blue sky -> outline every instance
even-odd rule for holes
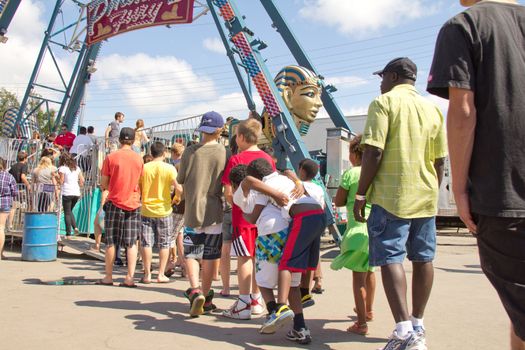
[[[84,125],[94,125],[99,136],[116,111],[126,113],[126,126],[133,126],[137,118],[145,119],[146,127],[169,122],[182,117],[215,110],[226,116],[232,115],[243,119],[247,114],[246,105],[230,64],[221,46],[211,15],[205,15],[192,24],[151,28],[117,36],[104,43],[97,64],[98,71],[92,77],[83,111]],[[379,94],[379,79],[370,73],[381,68],[391,59],[402,55],[413,59],[419,67],[417,86],[423,93],[431,61],[437,32],[446,20],[463,9],[458,1],[406,0],[373,0],[366,2],[354,0],[276,0],[277,4],[285,16],[290,26],[322,75],[339,89],[335,94],[337,102],[347,115],[365,113],[369,102]],[[8,43],[0,46],[1,64],[0,87],[4,87],[22,97],[55,1],[24,0],[10,27]],[[245,16],[248,27],[269,46],[262,52],[273,75],[284,66],[295,62],[280,37],[270,25],[271,23],[258,0],[237,0],[238,7]],[[67,72],[72,66],[75,57],[61,51],[58,55]],[[41,80],[48,82],[56,81],[49,64],[42,66]],[[446,101],[432,98],[445,111]],[[260,100],[256,98],[258,109],[262,109]],[[319,117],[327,116],[323,110]]]

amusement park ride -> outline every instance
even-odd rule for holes
[[[16,117],[16,125],[22,125],[32,118],[35,111],[27,111],[28,102],[31,98],[39,100],[37,108],[44,107],[49,109],[50,105],[58,106],[53,127],[55,131],[63,122],[71,127],[76,123],[87,84],[95,70],[95,63],[103,41],[122,32],[155,25],[168,25],[180,23],[188,23],[210,12],[246,100],[249,111],[257,111],[252,97],[250,79],[264,104],[263,118],[266,139],[271,142],[279,162],[289,161],[297,170],[298,162],[310,155],[300,136],[307,133],[316,113],[306,116],[294,109],[292,100],[295,90],[310,86],[309,98],[320,100],[316,109],[320,108],[321,102],[336,127],[352,131],[332,94],[336,90],[334,86],[324,84],[322,76],[301,46],[273,0],[260,0],[263,7],[295,59],[298,66],[287,66],[273,79],[260,52],[268,46],[254,35],[233,0],[97,0],[86,2],[75,0],[57,0],[35,65]],[[37,79],[46,54],[50,56],[56,67],[63,86],[59,88],[48,86]],[[7,29],[21,0],[0,0],[0,38],[5,44]],[[68,78],[61,70],[53,52],[56,47],[64,49],[77,56],[76,63]],[[79,15],[76,20],[59,28],[57,20],[66,4],[79,6]],[[68,42],[60,42],[58,38],[66,31],[73,31]],[[330,198],[326,195],[327,213],[333,222]],[[38,87],[39,94],[34,93]]]

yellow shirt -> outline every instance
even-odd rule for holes
[[[174,166],[161,161],[152,161],[144,165],[144,166],[140,181],[142,200],[141,214],[146,217],[154,217],[152,218],[166,217],[172,213],[171,198],[171,188],[177,176],[177,172]]]
[[[447,157],[447,147],[443,116],[438,107],[420,95],[413,85],[403,84],[395,87],[389,92],[378,97],[369,106],[368,116],[364,130],[362,143],[383,149],[383,155],[379,169],[367,193],[367,198],[369,202],[380,206],[396,216],[407,219],[433,216],[437,215],[438,187],[437,175],[434,165],[435,159]]]

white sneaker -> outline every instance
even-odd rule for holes
[[[266,311],[264,306],[263,305],[264,302],[261,296],[257,297],[259,298],[253,299],[252,297],[251,302],[251,314],[254,315],[260,315],[264,313]]]
[[[428,350],[424,342],[424,338],[422,338],[415,332],[411,332],[404,338],[399,337],[395,330],[390,337],[388,341],[384,347],[377,350]]]
[[[234,319],[247,320],[251,319],[251,305],[245,302],[241,299],[239,298],[228,310],[224,310],[222,314],[225,318],[226,317]]]
[[[408,344],[406,349],[409,350],[428,350],[426,343],[426,334],[425,330],[422,328],[414,331],[414,337],[412,343]]]
[[[312,340],[311,334],[309,329],[302,328],[298,331],[297,331],[293,329],[289,331],[286,335],[286,338],[291,341],[294,341],[300,344],[305,345],[310,344]]]

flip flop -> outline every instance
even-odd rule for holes
[[[132,285],[131,283],[131,285],[123,282],[118,285],[119,287],[130,288],[137,288],[137,285],[133,283]]]
[[[95,285],[109,286],[113,286],[115,284],[112,282],[105,282],[101,279],[95,282]]]
[[[173,268],[169,268],[171,269],[166,270],[164,274],[165,276],[169,278],[170,277],[175,273],[175,269]]]
[[[146,280],[143,276],[139,281],[139,283],[144,284],[150,284],[152,283],[151,280]]]
[[[226,297],[227,298],[231,296],[231,294],[227,293],[225,293],[221,290],[219,294],[223,297]]]
[[[314,287],[313,289],[312,287],[311,293],[318,294],[323,294],[323,293],[325,290],[321,287]]]

